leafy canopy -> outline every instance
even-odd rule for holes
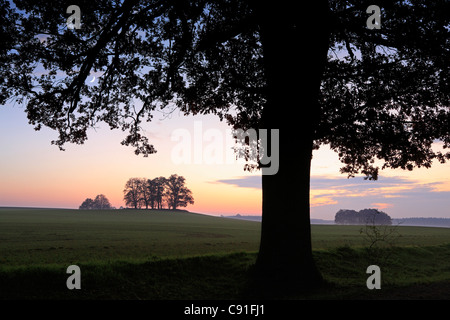
[[[263,63],[264,56],[260,36],[258,1],[218,0],[211,1],[141,0],[126,0],[78,1],[81,12],[81,29],[68,30],[66,9],[71,3],[64,1],[11,1],[0,0],[2,45],[0,51],[0,104],[12,99],[25,104],[29,121],[38,131],[43,125],[58,131],[59,137],[53,143],[62,148],[68,142],[82,144],[87,138],[87,131],[103,121],[113,128],[128,132],[122,144],[134,147],[136,154],[148,155],[157,151],[141,131],[142,122],[150,121],[157,110],[168,112],[178,109],[185,114],[215,114],[236,128],[258,128],[265,101],[266,84]],[[411,169],[415,166],[429,167],[435,158],[442,162],[450,158],[450,153],[432,150],[433,141],[442,141],[444,149],[450,147],[449,72],[449,2],[444,0],[377,1],[381,11],[381,28],[372,30],[366,27],[368,1],[329,0],[329,12],[323,12],[323,23],[330,33],[328,58],[321,85],[319,122],[315,126],[314,138],[315,148],[328,143],[345,165],[341,170],[351,176],[359,172],[376,179],[378,171],[374,160],[381,159],[386,167]],[[290,20],[293,11],[292,4],[273,3],[280,6],[286,5],[286,27],[297,27]],[[280,106],[280,111],[289,116],[289,108],[298,106]],[[308,50],[300,35],[296,41]],[[98,82],[90,83],[93,75],[98,76]]]

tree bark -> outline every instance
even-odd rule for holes
[[[256,265],[256,273],[262,277],[260,281],[274,285],[278,285],[281,290],[313,288],[322,282],[322,278],[314,263],[311,245],[310,210],[310,171],[314,131],[318,120],[319,110],[318,98],[321,77],[324,69],[328,49],[327,6],[326,1],[313,1],[306,3],[287,5],[268,5],[259,9],[261,40],[264,52],[265,75],[267,80],[267,101],[262,114],[262,129],[279,129],[279,170],[275,175],[262,175],[262,227],[260,248]]]

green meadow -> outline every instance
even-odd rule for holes
[[[151,210],[103,210],[97,211],[45,209],[2,209],[0,213],[0,265],[7,266],[62,264],[74,264],[83,262],[110,261],[124,260],[129,261],[143,261],[156,258],[176,258],[216,253],[229,253],[239,251],[254,251],[258,250],[259,232],[259,223],[220,218],[181,211]]]
[[[52,209],[0,208],[0,299],[229,299],[258,297],[256,293],[248,289],[248,281],[259,245],[260,223],[191,213],[186,211],[128,210],[91,211]],[[312,225],[313,249],[317,264],[327,285],[316,292],[286,297],[279,293],[273,298],[328,299],[450,299],[450,228],[413,227],[397,226],[398,237],[393,245],[377,247],[376,255],[367,249],[368,244],[360,226]],[[372,263],[380,266],[382,277],[382,290],[368,290],[366,286],[366,267]],[[81,269],[82,289],[69,291],[66,286],[67,275],[66,268],[70,265],[78,265]]]

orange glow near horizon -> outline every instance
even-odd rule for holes
[[[213,164],[197,163],[176,164],[170,156],[176,142],[171,140],[171,133],[180,128],[193,132],[194,121],[205,120],[202,124],[204,130],[215,128],[224,132],[228,127],[223,123],[208,117],[176,117],[152,124],[145,131],[159,152],[148,157],[136,156],[131,148],[120,146],[123,133],[106,129],[90,132],[89,139],[84,145],[68,145],[63,153],[49,143],[55,138],[55,133],[47,128],[37,132],[28,124],[23,110],[5,107],[0,109],[0,206],[18,206],[76,208],[87,198],[93,198],[99,194],[104,194],[116,208],[123,206],[123,189],[127,179],[135,177],[152,178],[177,174],[185,177],[187,186],[193,193],[195,204],[187,207],[188,211],[217,215],[261,215],[261,191],[257,186],[232,184],[220,181],[249,177],[261,174],[244,172],[242,163],[228,164]],[[444,164],[437,163],[430,169],[416,169],[411,172],[396,170],[381,171],[379,175],[392,183],[384,184],[382,179],[376,182],[349,179],[347,184],[343,184],[345,176],[339,174],[340,163],[335,152],[325,146],[315,152],[312,161],[312,180],[329,181],[323,185],[312,185],[310,201],[312,218],[332,219],[339,208],[361,209],[375,207],[399,216],[413,213],[418,216],[425,214],[420,201],[428,206],[435,205],[433,212],[439,212],[440,216],[450,217],[449,207],[450,191],[450,163]]]

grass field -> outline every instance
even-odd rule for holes
[[[140,261],[154,258],[183,257],[215,253],[227,253],[239,251],[254,251],[258,249],[260,223],[245,221],[240,221],[185,212],[129,210],[94,211],[34,209],[2,209],[0,213],[0,265],[5,266],[60,264],[68,264],[85,262],[127,260]]]
[[[102,211],[90,211],[47,209],[0,208],[0,299],[223,299],[246,298],[245,289],[248,273],[255,260],[259,242],[260,222],[227,219],[185,212],[124,210]],[[394,248],[384,248],[377,261],[367,252],[365,238],[360,232],[361,226],[312,225],[314,254],[317,264],[329,286],[325,290],[306,297],[301,295],[296,298],[332,299],[359,298],[450,298],[450,228],[398,227],[400,236]],[[366,269],[369,264],[379,264],[382,271],[382,290],[368,290],[366,286]],[[66,267],[73,264],[80,266],[82,273],[82,290],[68,290],[66,286]]]

